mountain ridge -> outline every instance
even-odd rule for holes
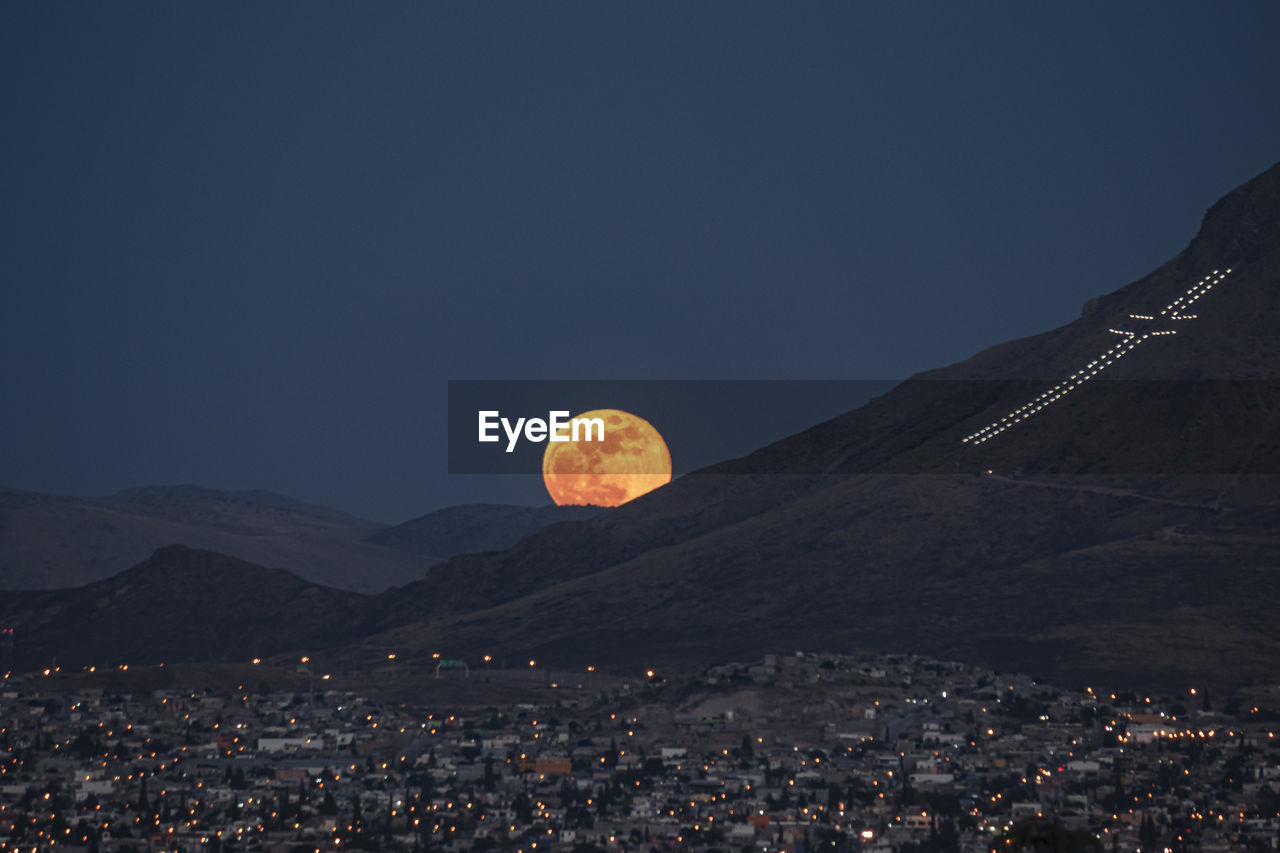
[[[472,552],[504,548],[553,523],[590,518],[605,510],[599,507],[524,506],[483,503],[465,504],[438,509],[397,525],[381,528],[364,537],[364,541],[393,547],[407,552],[444,558]]]
[[[502,550],[458,555],[436,565],[421,579],[350,604],[329,659],[354,669],[367,664],[371,650],[396,649],[407,660],[492,655],[580,664],[630,666],[754,657],[798,648],[920,652],[1067,680],[1236,686],[1271,679],[1280,663],[1280,584],[1280,397],[1272,380],[1280,370],[1280,163],[1213,205],[1187,248],[1151,273],[1098,298],[1081,316],[1058,329],[988,348],[957,364],[923,372],[862,406],[748,454],[689,474],[637,500],[594,517],[553,524]],[[1154,316],[1199,287],[1198,317],[1108,363],[1104,380],[1088,381],[977,447],[964,438],[1017,412],[1123,339],[1129,315]],[[1230,268],[1231,278],[1204,289],[1205,276]]]
[[[186,484],[136,487],[99,497],[52,495],[28,491],[0,489],[0,590],[72,588],[113,576],[147,559],[157,549],[174,543],[222,553],[260,565],[286,569],[312,581],[336,588],[374,593],[421,578],[433,563],[471,547],[504,548],[550,522],[593,515],[564,508],[485,505],[440,510],[399,525],[384,526],[340,511],[265,490],[227,491]],[[432,520],[466,516],[466,534],[448,533]]]
[[[1097,300],[1091,311],[1056,330],[989,348],[958,364],[927,371],[857,409],[742,457],[711,466],[572,530],[541,533],[498,555],[463,555],[383,601],[380,642],[422,650],[438,646],[467,653],[522,644],[528,653],[632,658],[782,651],[790,644],[909,642],[901,625],[914,625],[915,650],[936,653],[951,647],[1012,659],[1018,648],[1043,645],[1046,670],[1079,675],[1071,652],[1096,646],[1084,630],[1039,625],[1024,614],[1062,603],[1039,588],[1025,589],[1005,627],[982,620],[986,602],[1007,601],[1031,567],[1078,565],[1067,555],[1087,549],[1124,555],[1141,573],[1110,585],[1140,603],[1147,583],[1190,583],[1203,572],[1237,573],[1219,553],[1229,541],[1249,565],[1267,566],[1280,548],[1277,522],[1280,402],[1271,383],[1208,382],[1209,394],[1169,393],[1174,380],[1270,379],[1280,364],[1280,171],[1279,164],[1215,203],[1187,248],[1153,272]],[[963,436],[1010,411],[1114,344],[1107,325],[1171,301],[1205,275],[1226,267],[1229,249],[1232,280],[1205,297],[1203,313],[1176,340],[1148,343],[1114,365],[1116,382],[1092,382],[979,449],[964,446]],[[1107,601],[1084,591],[1092,632],[1113,630],[1147,668],[1177,673],[1177,663],[1150,653],[1140,636],[1162,622],[1207,636],[1205,648],[1240,641],[1267,654],[1250,665],[1206,666],[1204,654],[1196,677],[1261,678],[1279,646],[1275,631],[1207,631],[1194,603],[1157,597],[1137,627]],[[861,628],[849,628],[848,615],[861,612],[850,586],[861,586],[878,603]],[[1141,669],[1137,660],[1097,655],[1100,666],[1122,676]],[[1248,625],[1274,597],[1268,592],[1238,606]],[[1170,547],[1155,532],[1171,527],[1192,531]],[[784,626],[806,609],[817,613],[800,633]],[[1255,411],[1247,432],[1234,420]],[[1240,237],[1229,220],[1247,217]],[[1228,528],[1214,539],[1205,526]]]
[[[243,660],[292,649],[323,649],[356,632],[367,597],[313,583],[285,570],[267,568],[214,552],[174,545],[158,549],[144,561],[114,576],[70,590],[34,591],[8,594],[0,605],[0,616],[16,629],[17,665],[35,668],[52,664],[114,666],[197,660]]]

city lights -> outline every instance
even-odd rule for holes
[[[650,833],[657,849],[678,849],[680,838],[736,850],[780,830],[787,850],[799,847],[807,827],[822,825],[832,838],[888,851],[887,839],[918,844],[934,831],[957,832],[956,815],[936,812],[927,797],[953,790],[971,827],[963,849],[985,849],[985,839],[1004,841],[1020,818],[1059,817],[1078,826],[1098,803],[1096,832],[1125,841],[1133,836],[1135,811],[1161,809],[1167,821],[1236,826],[1228,841],[1269,840],[1280,805],[1261,789],[1275,737],[1272,709],[1257,703],[1217,712],[1181,704],[1205,693],[1204,687],[1182,687],[1172,696],[1106,693],[1092,686],[1072,694],[1015,674],[993,681],[989,671],[925,659],[799,654],[787,659],[785,683],[766,665],[718,664],[695,674],[674,665],[567,703],[530,696],[509,712],[398,702],[338,689],[304,690],[302,678],[282,691],[239,684],[222,690],[158,689],[123,699],[91,687],[64,686],[58,710],[31,700],[48,694],[50,682],[38,671],[22,676],[15,706],[43,711],[0,718],[0,737],[26,746],[0,751],[0,791],[19,782],[28,791],[28,837],[48,840],[52,831],[83,847],[92,833],[115,840],[117,820],[156,850],[194,849],[198,838],[238,838],[249,849],[341,839],[340,849],[449,849],[448,839],[480,841],[490,826],[531,850],[601,842],[627,822]],[[765,715],[731,714],[721,689],[727,676],[761,697]],[[1070,789],[1105,791],[1117,765],[1125,772],[1124,800],[1063,798]],[[826,707],[824,729],[795,728],[795,706]],[[63,767],[65,797],[30,772],[36,767]],[[1193,795],[1184,810],[1159,796],[1175,777]],[[8,817],[18,800],[0,798],[0,853]],[[646,679],[672,689],[652,690],[640,705],[632,688]],[[689,696],[717,695],[717,705],[685,706]],[[426,796],[412,779],[434,778],[434,795]],[[1258,793],[1240,798],[1240,774]],[[534,681],[526,671],[511,673],[513,685]],[[557,661],[528,661],[554,672]],[[149,805],[138,806],[144,782]]]

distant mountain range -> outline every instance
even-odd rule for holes
[[[503,549],[553,523],[591,518],[603,510],[597,507],[552,505],[537,507],[488,504],[470,504],[441,509],[392,527],[380,529],[366,536],[364,541],[406,552],[438,559],[469,553]]]
[[[297,629],[238,622],[262,655],[323,643],[327,660],[354,668],[375,649],[393,648],[410,660],[431,655],[533,657],[569,664],[625,665],[752,658],[766,652],[806,649],[919,651],[1067,681],[1127,681],[1156,686],[1236,685],[1274,679],[1280,664],[1280,385],[1280,224],[1280,164],[1215,203],[1188,249],[1150,274],[1086,305],[1081,317],[1058,329],[990,348],[959,364],[922,374],[858,409],[734,460],[693,473],[620,508],[546,527],[501,550],[460,554],[432,567],[427,576],[384,593],[347,599],[318,639],[308,639],[309,618],[283,607],[277,621],[298,620]],[[17,596],[0,604],[0,612],[32,640],[31,660],[66,647],[39,622],[56,600]],[[364,545],[429,552],[438,532],[417,543],[417,531],[461,532],[462,517],[359,536]],[[100,587],[98,619],[113,619],[114,577]],[[195,606],[158,586],[151,608]],[[162,633],[135,653],[155,657],[170,652]],[[990,442],[965,441],[993,423],[1002,431]],[[105,642],[91,649],[100,660],[118,652]],[[1229,269],[1208,291],[1203,283]],[[457,542],[489,541],[467,533]]]
[[[284,569],[313,582],[348,590],[374,593],[422,578],[432,563],[467,551],[503,548],[554,521],[587,517],[581,508],[468,505],[436,511],[400,525],[388,527],[266,491],[229,492],[187,485],[129,489],[108,497],[84,498],[0,490],[0,590],[69,588],[105,579],[148,558],[157,549],[174,543],[219,552],[268,567]]]

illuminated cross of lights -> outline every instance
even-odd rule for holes
[[[1059,400],[1094,377],[1149,339],[1177,334],[1175,329],[1160,327],[1167,323],[1197,319],[1197,315],[1184,312],[1231,273],[1231,269],[1213,271],[1156,314],[1129,314],[1131,329],[1108,329],[1109,333],[1120,336],[1120,341],[1065,379],[1005,416],[962,439],[962,443],[971,443],[976,446],[990,440]]]

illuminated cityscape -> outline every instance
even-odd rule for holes
[[[1280,770],[1275,713],[1188,687],[1175,696],[1058,689],[1028,678],[910,655],[862,656],[798,653],[708,667],[684,677],[655,670],[590,686],[547,683],[519,705],[393,702],[350,690],[241,684],[235,689],[139,689],[123,679],[109,688],[77,686],[74,676],[35,674],[6,682],[0,714],[0,850],[337,850],[670,851],[700,849],[899,851],[929,841],[931,849],[988,850],[1024,825],[1049,818],[1110,848],[1230,850],[1275,839],[1280,815]]]

